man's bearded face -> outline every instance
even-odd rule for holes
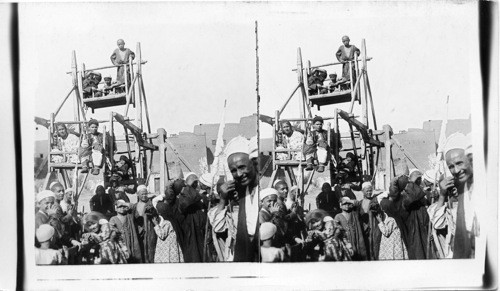
[[[228,166],[231,173],[236,183],[242,186],[246,186],[250,185],[255,182],[256,176],[256,170],[253,163],[250,159],[248,154],[242,153],[234,153],[228,157]]]
[[[461,184],[465,183],[471,178],[473,174],[473,170],[470,161],[466,156],[464,150],[460,149],[454,149],[446,153],[446,162],[449,169],[452,174],[457,181]]]

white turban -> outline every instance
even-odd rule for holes
[[[371,182],[367,182],[369,181],[365,182],[362,184],[362,189],[369,188],[367,187],[372,187],[373,189],[373,184],[372,186]]]
[[[214,176],[210,173],[207,172],[207,173],[202,174],[199,179],[200,183],[208,187],[213,187],[213,182],[212,184],[213,178]]]
[[[40,243],[45,242],[51,239],[55,233],[55,230],[51,225],[47,224],[43,224],[39,226],[39,227],[36,231],[36,237]]]
[[[54,197],[55,199],[55,196],[53,192],[49,190],[46,190],[42,191],[36,195],[36,202],[39,202],[46,198],[50,197]]]
[[[62,184],[58,181],[55,181],[51,183],[49,187],[49,189],[53,189],[51,188],[57,185],[60,185],[62,188]]]
[[[454,149],[460,149],[465,150],[471,144],[470,140],[470,136],[466,136],[463,134],[458,132],[453,134],[448,137],[444,148],[444,153],[445,155],[450,151]]]
[[[429,169],[431,170],[427,170],[423,175],[423,179],[433,184],[435,183],[436,179],[436,171],[433,169]]]
[[[416,168],[412,168],[409,172],[409,176],[410,176],[414,173],[417,172],[422,173]]]
[[[260,191],[260,197],[261,201],[265,199],[267,197],[271,195],[278,195],[278,191],[276,189],[272,188],[267,188]]]
[[[146,186],[144,185],[139,185],[137,188],[137,193],[139,193],[139,192],[144,190],[147,191],[148,191]]]
[[[271,239],[275,234],[277,230],[277,228],[273,223],[267,222],[265,222],[261,224],[260,229],[260,239],[264,241],[265,240]]]
[[[255,136],[248,140],[245,137],[241,136],[237,136],[229,141],[225,148],[225,153],[226,157],[228,157],[233,154],[237,153],[241,153],[248,154],[250,158],[254,158],[258,157],[258,152],[257,137]]]

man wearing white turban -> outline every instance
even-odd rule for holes
[[[452,257],[455,259],[474,258],[475,254],[475,238],[479,236],[480,226],[476,211],[474,206],[477,205],[476,198],[473,194],[473,171],[471,154],[472,150],[470,138],[460,133],[449,136],[445,146],[445,158],[447,166],[451,173],[451,176],[447,176],[439,183],[440,187],[439,200],[428,209],[435,230],[447,228],[448,232],[446,243],[448,244],[442,253],[446,257]],[[451,201],[451,209],[449,204],[447,201]]]
[[[239,136],[230,140],[225,149],[225,154],[227,158],[228,167],[234,180],[225,182],[221,187],[220,196],[220,201],[213,213],[209,214],[212,225],[220,224],[220,219],[226,219],[230,216],[224,215],[228,210],[227,206],[231,201],[238,200],[238,213],[233,213],[230,220],[225,223],[226,226],[233,225],[237,226],[234,248],[234,256],[233,261],[238,262],[251,262],[258,261],[258,247],[259,243],[258,236],[258,224],[259,204],[257,180],[257,162],[258,150],[256,136],[249,140],[241,136]]]

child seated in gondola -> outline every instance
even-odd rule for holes
[[[111,75],[106,75],[108,76],[104,77],[104,84],[101,90],[104,96],[123,93],[123,85],[115,81],[112,81],[112,79]]]
[[[121,155],[119,160],[115,165],[112,172],[112,179],[118,181],[129,180],[130,178],[131,163],[127,156],[123,155]]]
[[[313,95],[324,94],[328,93],[328,88],[324,87],[323,84],[326,79],[327,75],[327,71],[322,69],[313,69],[311,73],[311,74],[308,75],[308,83],[309,95]]]
[[[100,73],[96,72],[88,71],[90,72],[87,72],[84,78],[82,84],[83,96],[84,100],[86,98],[98,97],[102,96],[102,94],[98,88],[98,84],[99,84],[102,78]],[[91,94],[94,93],[93,95]]]

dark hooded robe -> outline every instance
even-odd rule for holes
[[[322,209],[328,212],[328,214],[332,217],[341,212],[338,206],[338,204],[339,200],[335,194],[335,192],[333,192],[329,183],[324,183],[322,186],[322,190],[318,195],[316,198],[316,202],[318,209]]]
[[[185,262],[203,262],[203,250],[205,230],[205,225],[207,221],[207,215],[204,203],[201,201],[202,197],[197,190],[188,185],[183,188],[178,199],[179,201],[178,205],[180,214],[182,215],[181,230],[182,228],[182,240],[184,245],[183,252]]]
[[[408,216],[405,221],[408,238],[407,247],[409,259],[417,259],[419,260],[427,258],[426,252],[428,235],[429,217],[426,209],[428,202],[426,198],[426,194],[420,186],[412,182],[408,182],[402,194],[402,202],[403,206],[408,213]]]
[[[185,185],[184,180],[178,179],[173,182],[168,184],[165,191],[165,200],[158,202],[158,204],[163,203],[166,205],[164,213],[164,218],[170,222],[176,234],[177,240],[184,254],[185,250],[185,246],[183,239],[182,224],[184,217],[179,210],[179,201],[177,198],[177,196]]]

